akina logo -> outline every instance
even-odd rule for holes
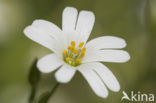
[[[136,101],[141,102],[154,102],[155,101],[154,96],[155,98],[154,94],[150,93],[152,94],[141,93],[139,90],[137,93],[133,93],[135,92],[133,91],[132,90],[129,96],[128,95],[125,91],[121,92],[123,93],[123,97],[121,99],[122,102],[124,99],[130,101],[134,101],[138,102]]]

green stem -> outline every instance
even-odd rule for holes
[[[53,88],[50,93],[51,98],[52,97],[54,93],[60,84],[61,83],[57,83]]]
[[[44,94],[41,98],[38,103],[47,103],[48,101],[54,94],[60,84],[61,83],[57,83],[52,89],[50,92]]]
[[[29,103],[34,103],[35,96],[36,92],[36,88],[37,87],[33,86],[32,85],[31,92],[29,99]]]

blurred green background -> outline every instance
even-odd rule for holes
[[[144,93],[151,93],[156,94],[156,0],[90,0],[0,0],[0,103],[28,103],[28,100],[30,93],[31,88],[28,82],[28,76],[30,69],[31,65],[35,58],[39,58],[51,52],[50,51],[36,43],[25,37],[23,31],[25,27],[31,24],[33,20],[38,19],[44,19],[52,22],[56,24],[61,28],[62,13],[63,9],[67,6],[72,6],[80,10],[90,10],[94,12],[96,17],[94,28],[91,35],[90,39],[100,36],[108,35],[117,36],[124,38],[127,42],[127,47],[124,49],[129,52],[131,56],[131,60],[129,62],[121,64],[115,63],[105,63],[110,69],[114,74],[119,81],[121,86],[121,91],[116,93],[111,91],[110,90],[108,98],[103,99],[95,95],[81,74],[77,72],[75,76],[70,83],[61,85],[49,101],[49,103],[120,103],[121,98],[123,90],[129,93],[132,91]],[[44,92],[50,90],[56,83],[53,73],[48,74],[42,74],[37,94],[37,98]]]

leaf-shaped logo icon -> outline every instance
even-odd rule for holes
[[[123,93],[123,98],[122,96],[121,101],[124,99],[126,99],[130,101],[130,99],[125,91],[121,92]]]

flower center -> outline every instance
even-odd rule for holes
[[[76,45],[75,41],[71,41],[70,45],[71,43],[70,47],[69,45],[66,51],[66,48],[63,52],[63,60],[68,64],[73,66],[77,66],[81,64],[81,61],[85,54],[86,48],[82,46],[84,46],[84,42],[80,42],[77,48]]]

